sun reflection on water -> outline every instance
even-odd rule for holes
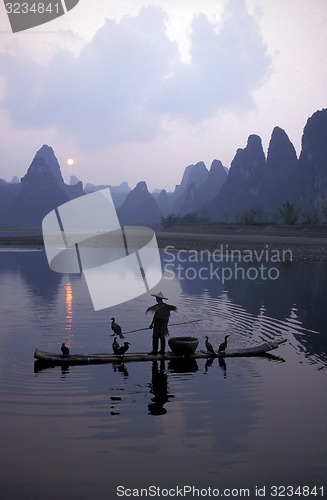
[[[65,294],[66,316],[66,320],[65,331],[68,333],[72,333],[73,319],[73,294],[72,285],[69,281],[65,285]],[[72,339],[70,335],[69,337],[66,342],[67,342],[68,346],[71,347],[72,341]]]

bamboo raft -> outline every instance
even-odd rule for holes
[[[215,357],[210,353],[203,351],[196,351],[194,354],[187,356],[176,355],[171,352],[167,352],[164,354],[159,354],[155,355],[146,353],[128,353],[123,356],[117,355],[111,353],[79,354],[69,354],[67,357],[61,354],[48,352],[36,348],[34,354],[35,359],[47,365],[76,365],[109,363],[146,361],[169,360],[198,359],[237,357],[262,356],[271,351],[277,348],[282,344],[286,342],[286,339],[281,339],[273,342],[267,342],[256,346],[234,349],[226,349],[224,354],[217,352]]]

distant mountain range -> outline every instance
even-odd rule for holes
[[[288,201],[301,215],[302,220],[318,220],[323,209],[327,212],[327,108],[314,113],[308,120],[303,131],[301,152],[298,159],[294,147],[284,130],[278,127],[273,130],[266,158],[263,150],[260,136],[250,135],[245,148],[237,150],[229,170],[217,159],[212,162],[210,169],[202,162],[187,166],[180,183],[171,194],[162,189],[150,194],[145,181],[140,181],[132,191],[126,181],[119,186],[84,184],[73,175],[69,185],[64,183],[58,161],[52,148],[44,144],[37,152],[25,175],[20,181],[15,176],[10,183],[0,179],[0,227],[40,228],[44,216],[55,207],[72,199],[106,187],[110,189],[121,224],[141,224],[159,228],[162,218],[172,214],[181,218],[189,214],[196,214],[207,219],[225,222],[241,222],[247,213],[255,214],[257,222],[261,220],[271,221],[275,220],[278,209]]]
[[[263,151],[260,137],[256,135],[250,135],[245,149],[238,149],[232,163],[226,181],[219,192],[212,201],[203,207],[203,212],[212,218],[231,221],[240,220],[241,215],[250,210],[255,210],[268,220],[273,218],[276,211],[282,204],[288,201],[301,211],[303,218],[312,219],[319,216],[320,209],[327,201],[327,108],[315,113],[308,120],[303,131],[301,155],[297,158],[295,150],[285,131],[278,127],[273,130],[266,159]]]

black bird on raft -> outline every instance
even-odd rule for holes
[[[119,336],[122,340],[124,337],[122,333],[122,329],[120,325],[116,323],[115,322],[115,318],[111,318],[111,329],[113,330],[114,334]]]
[[[205,346],[207,350],[210,354],[216,355],[216,354],[212,345],[209,341],[208,338],[208,336],[206,336],[205,339]]]
[[[118,351],[120,348],[121,347],[117,341],[117,339],[115,335],[114,340],[112,344],[112,347],[114,354],[118,354]]]
[[[123,357],[125,353],[126,353],[129,348],[130,343],[128,342],[124,342],[124,345],[119,347],[117,350],[116,354],[117,354]]]
[[[224,342],[223,342],[219,345],[218,352],[223,353],[224,353],[227,347],[227,338],[231,335],[226,335],[225,338]]]
[[[62,343],[61,350],[63,355],[65,356],[69,356],[69,352],[70,352],[68,347],[64,344],[66,343]]]

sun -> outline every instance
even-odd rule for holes
[[[71,166],[74,164],[74,160],[72,158],[68,158],[67,163],[70,167]]]

